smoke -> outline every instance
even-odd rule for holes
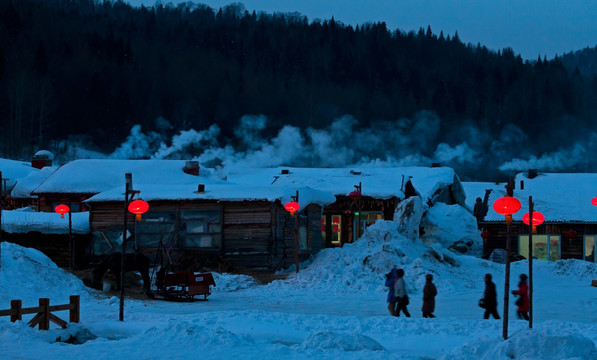
[[[506,125],[497,137],[492,137],[471,121],[456,129],[443,129],[439,118],[432,112],[422,111],[409,118],[399,119],[395,121],[379,121],[366,128],[362,127],[357,119],[347,115],[338,118],[325,128],[312,128],[302,129],[288,125],[282,127],[274,138],[268,139],[263,136],[268,127],[268,118],[262,115],[248,115],[242,117],[233,132],[235,139],[229,143],[223,143],[218,125],[213,125],[203,130],[183,130],[172,136],[165,135],[173,127],[164,119],[159,119],[158,132],[143,133],[139,125],[133,126],[127,139],[111,154],[111,158],[191,159],[198,160],[203,166],[217,168],[225,175],[228,169],[284,166],[307,167],[345,167],[349,166],[374,167],[430,166],[431,162],[453,167],[463,180],[490,181],[499,170],[505,174],[532,168],[544,171],[581,170],[587,171],[595,165],[589,162],[587,155],[597,150],[597,135],[591,134],[583,145],[575,145],[544,154],[536,154],[528,136],[519,128],[513,125]]]

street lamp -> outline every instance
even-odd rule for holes
[[[69,254],[69,268],[72,273],[74,270],[74,247],[72,235],[72,214],[70,210],[70,200],[68,205],[64,204],[60,204],[55,207],[55,212],[61,215],[61,219],[64,219],[64,214],[68,213],[68,224]]]
[[[295,217],[295,224],[294,232],[295,238],[295,261],[296,273],[300,272],[299,271],[299,262],[298,258],[299,248],[299,241],[298,237],[299,229],[299,223],[298,214],[295,216],[295,212],[299,210],[300,206],[298,202],[299,200],[299,193],[297,189],[295,196],[291,196],[292,201],[285,204],[284,207],[287,211],[289,211],[291,216]]]
[[[511,247],[510,240],[512,219],[512,215],[521,209],[521,204],[519,200],[509,195],[505,196],[496,200],[493,204],[493,209],[498,213],[504,215],[507,228],[506,247],[506,259],[505,278],[504,301],[503,335],[504,340],[508,338],[508,322],[509,290],[510,266],[510,255]],[[507,185],[508,193],[510,193],[511,188]]]
[[[532,242],[532,234],[536,233],[536,226],[541,225],[544,221],[544,216],[541,212],[534,211],[534,204],[530,195],[529,198],[529,212],[523,216],[523,222],[530,227],[529,236],[528,252],[529,270],[529,328],[532,328],[533,312],[533,286],[532,265],[533,257],[532,253],[533,249]]]

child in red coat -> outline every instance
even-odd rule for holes
[[[520,297],[515,304],[518,305],[517,311],[517,315],[519,319],[529,320],[529,316],[528,313],[530,309],[529,292],[528,294],[529,288],[527,282],[528,277],[524,274],[520,274],[520,281],[517,290],[513,290],[512,294],[521,296]]]

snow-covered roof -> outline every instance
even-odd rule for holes
[[[17,181],[27,176],[32,173],[38,172],[39,170],[32,167],[30,163],[26,162],[18,161],[7,159],[0,158],[0,169],[3,178],[8,179],[6,185],[9,189],[13,187]]]
[[[272,187],[262,186],[247,186],[229,183],[222,183],[220,184],[206,184],[204,192],[198,193],[197,184],[172,184],[167,186],[152,184],[137,184],[133,187],[140,192],[139,197],[147,201],[172,200],[206,200],[239,201],[262,200],[271,201],[280,200],[283,204],[291,200],[291,196],[296,195],[296,190],[299,190],[299,203],[302,209],[309,204],[314,203],[323,205],[335,202],[335,198],[331,193],[306,187],[298,188]],[[124,189],[120,187],[101,192],[87,200],[89,202],[124,201]]]
[[[291,189],[301,187],[307,187],[329,192],[335,196],[342,195],[346,196],[355,189],[355,185],[361,183],[363,196],[370,196],[376,198],[385,199],[396,197],[400,199],[404,198],[404,184],[410,179],[415,189],[424,200],[431,198],[436,191],[445,186],[452,185],[457,178],[453,169],[446,167],[431,168],[427,167],[375,168],[301,168],[280,167],[276,168],[268,168],[244,170],[236,173],[232,171],[228,176],[228,182],[247,185],[268,185],[272,187],[286,187]],[[288,174],[282,174],[282,170],[288,170]]]
[[[209,169],[201,168],[198,176],[188,174],[182,171],[187,161],[181,160],[122,160],[100,159],[81,159],[65,164],[58,169],[33,191],[34,194],[68,193],[85,194],[96,194],[119,186],[125,188],[125,173],[132,173],[133,188],[139,183],[143,183],[167,186],[171,184],[193,184],[206,183],[212,177]]]
[[[2,210],[2,230],[8,233],[18,233],[39,232],[45,234],[68,234],[69,230],[68,225],[68,214],[63,218],[58,214],[53,212],[51,213],[37,212],[29,208],[25,208],[17,210]],[[80,212],[78,213],[72,213],[71,224],[72,233],[87,234],[90,232],[89,219],[89,212]]]
[[[522,205],[521,209],[513,215],[513,221],[521,221],[523,215],[529,211],[529,196],[532,196],[535,211],[541,212],[545,217],[545,222],[597,222],[597,207],[592,205],[591,201],[597,194],[597,174],[589,173],[541,173],[533,179],[529,179],[526,173],[520,173],[515,178],[514,197],[521,201]],[[489,210],[485,218],[486,221],[504,221],[504,216],[494,212],[492,205],[495,200],[505,195],[506,190],[504,184],[491,192],[488,205]],[[524,184],[524,189],[521,189],[521,180]]]
[[[11,197],[18,199],[31,198],[31,192],[36,188],[52,174],[56,169],[56,167],[47,166],[38,171],[31,172],[26,176],[18,180],[11,192]]]

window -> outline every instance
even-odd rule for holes
[[[222,230],[221,211],[217,210],[185,210],[180,212],[179,237],[179,248],[219,248],[221,243]]]
[[[331,222],[331,231],[329,235],[331,244],[338,246],[342,245],[341,244],[342,234],[342,215],[337,215],[323,214],[321,221],[321,226],[322,236],[324,243],[324,245],[328,235],[327,231],[327,222],[329,218]]]
[[[151,210],[143,215],[143,221],[136,221],[136,239],[138,247],[143,248],[158,248],[161,240],[162,242],[162,246],[169,247],[175,236],[176,211],[151,211]]]
[[[532,248],[533,258],[534,259],[555,261],[560,259],[560,235],[533,235],[532,240],[533,250]],[[529,235],[519,235],[519,246],[518,253],[522,256],[528,259],[529,255],[528,247],[529,243]]]
[[[354,214],[354,219],[355,225],[358,224],[355,228],[356,230],[353,235],[353,241],[356,241],[364,232],[365,228],[373,224],[378,220],[382,219],[382,212],[367,211],[363,211],[358,215]]]
[[[597,235],[585,235],[583,240],[584,244],[583,259],[592,262],[596,262],[596,258],[595,253],[597,249],[596,239]]]

